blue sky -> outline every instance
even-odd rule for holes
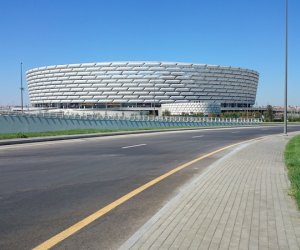
[[[57,64],[109,61],[138,60],[173,61],[223,65],[249,68],[256,70],[260,73],[260,78],[257,97],[257,105],[269,104],[278,105],[283,105],[284,67],[284,40],[285,0],[180,0],[80,0],[0,0],[0,105],[12,105],[19,104],[20,62],[23,62],[24,71],[34,67]],[[290,9],[289,16],[289,105],[300,105],[300,0],[289,0]],[[25,102],[29,104],[27,88],[25,94]]]

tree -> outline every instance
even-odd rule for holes
[[[273,107],[271,105],[267,105],[267,108],[265,112],[264,111],[265,121],[268,122],[272,122],[274,120]]]
[[[197,117],[204,117],[204,113],[200,112],[199,112],[194,115]]]
[[[168,110],[166,110],[162,112],[162,116],[171,116],[171,112]]]

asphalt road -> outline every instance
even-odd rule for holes
[[[134,189],[177,166],[204,154],[230,144],[270,134],[282,133],[282,127],[260,127],[258,128],[243,128],[212,130],[200,130],[119,136],[27,144],[0,147],[0,249],[30,249],[101,208]],[[188,180],[202,171],[208,165],[223,154],[218,154],[170,177],[105,215],[77,233],[54,247],[58,249],[101,249],[116,248],[136,230],[163,205],[165,201],[175,194],[177,189]],[[300,131],[300,126],[289,127],[289,131]]]

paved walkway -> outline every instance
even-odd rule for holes
[[[297,209],[294,201],[288,194],[289,182],[283,162],[283,151],[286,143],[290,137],[278,136],[273,136],[263,140],[242,146],[209,167],[207,171],[181,190],[179,194],[164,207],[124,244],[120,249],[248,249],[300,249],[300,213]]]

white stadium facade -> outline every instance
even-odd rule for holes
[[[219,113],[221,108],[236,107],[251,107],[255,102],[259,76],[258,72],[247,69],[232,67],[186,63],[142,61],[144,62],[109,62],[74,64],[58,65],[35,68],[26,72],[30,99],[32,106],[44,108],[101,109],[136,110],[169,110],[172,114],[189,113]]]

